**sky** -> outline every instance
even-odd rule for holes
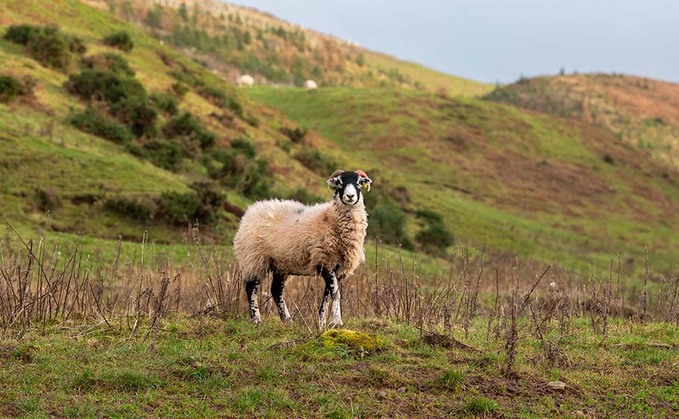
[[[252,7],[305,27],[346,39],[369,49],[385,53],[451,74],[486,82],[509,83],[523,77],[557,73],[562,69],[568,72],[613,72],[643,76],[668,81],[679,82],[679,0],[420,0],[416,1],[392,0],[229,0],[234,3]]]

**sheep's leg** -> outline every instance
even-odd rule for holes
[[[325,329],[326,325],[327,318],[328,302],[330,294],[330,290],[326,281],[326,286],[319,310],[319,329]]]
[[[326,286],[319,311],[319,325],[322,329],[325,328],[327,320],[327,314],[330,298],[332,298],[332,317],[333,315],[332,326],[336,327],[342,326],[343,323],[341,318],[340,301],[339,283],[335,274],[323,268],[321,270],[321,275],[325,281]]]
[[[284,291],[286,276],[278,273],[274,271],[273,278],[271,288],[271,293],[278,310],[278,313],[282,321],[287,322],[291,321],[291,317],[289,312],[283,295]]]
[[[342,278],[343,280],[343,275],[336,278],[336,294],[333,298],[331,309],[332,317],[332,323],[333,327],[341,327],[343,324],[341,313],[341,304],[340,285]]]
[[[332,316],[332,320],[331,327],[342,327],[343,323],[341,315],[339,283],[338,282],[336,293],[333,299],[331,309]]]
[[[258,298],[258,294],[260,283],[258,278],[250,281],[247,281],[245,285],[250,308],[250,320],[257,324],[261,323],[261,318],[260,314]]]

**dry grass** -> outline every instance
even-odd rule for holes
[[[540,337],[550,319],[558,319],[561,335],[567,331],[570,318],[589,317],[593,331],[603,340],[607,337],[609,318],[619,317],[642,321],[655,320],[679,324],[679,273],[670,281],[663,276],[649,285],[651,275],[647,261],[644,287],[640,295],[629,295],[621,284],[620,262],[612,263],[608,279],[580,278],[550,265],[531,275],[516,258],[511,266],[485,266],[484,255],[471,256],[469,249],[462,248],[447,276],[421,278],[416,261],[406,261],[400,255],[394,260],[377,245],[371,250],[376,253],[374,265],[361,267],[356,275],[342,283],[343,311],[351,319],[384,319],[414,325],[422,331],[452,333],[459,331],[467,338],[470,326],[478,316],[487,317],[485,336],[505,336],[507,353],[511,354],[520,333],[531,328]],[[121,261],[120,251],[111,262],[91,261],[78,243],[69,252],[50,245],[44,235],[36,241],[24,239],[7,223],[18,240],[14,249],[3,242],[0,251],[0,327],[4,333],[22,334],[27,328],[41,327],[59,322],[110,325],[110,319],[124,319],[131,337],[141,333],[145,339],[162,327],[162,319],[169,312],[178,312],[195,316],[217,316],[223,318],[244,318],[247,305],[242,284],[237,281],[231,259],[223,255],[215,248],[203,246],[197,228],[187,233],[187,266],[177,267],[170,261],[156,259],[148,254],[146,233],[140,245],[140,256],[138,261]],[[324,282],[314,277],[291,277],[286,288],[293,318],[305,325],[310,332],[318,332],[317,312]],[[276,309],[268,292],[269,280],[264,282],[260,305],[263,316],[275,316]]]

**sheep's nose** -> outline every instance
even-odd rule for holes
[[[353,200],[355,195],[353,194],[348,194],[346,195],[349,200]]]

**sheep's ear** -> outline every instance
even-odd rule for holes
[[[365,186],[368,192],[370,191],[370,186],[372,182],[372,181],[363,170],[359,170],[354,171],[359,175],[360,180],[359,181],[361,186]]]
[[[339,177],[343,171],[338,169],[327,179],[327,186],[332,188],[335,189],[341,185],[341,183]]]

